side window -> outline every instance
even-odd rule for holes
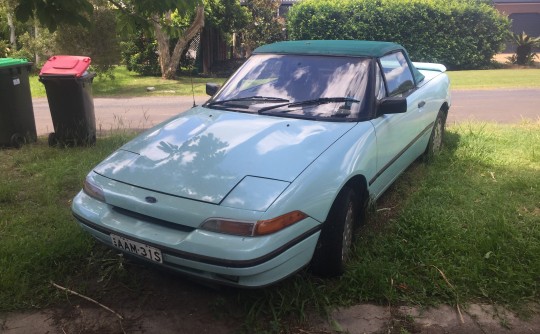
[[[396,52],[382,57],[380,60],[387,86],[388,96],[393,96],[402,94],[414,88],[414,80],[410,69],[405,57],[402,52]]]

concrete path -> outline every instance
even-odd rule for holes
[[[431,309],[423,309],[415,307],[389,307],[364,304],[347,308],[338,309],[331,313],[328,320],[315,316],[310,318],[302,328],[291,328],[291,333],[301,334],[305,333],[318,334],[371,334],[394,333],[438,334],[540,334],[540,314],[525,321],[502,308],[479,304],[469,305],[466,309],[447,306]],[[161,310],[141,309],[119,309],[113,310],[123,317],[122,321],[115,315],[102,308],[73,304],[71,308],[61,309],[47,309],[38,311],[0,315],[0,333],[6,334],[75,333],[132,333],[163,334],[190,333],[234,334],[238,332],[238,326],[210,314],[202,315],[194,314],[186,315],[174,309]],[[72,303],[77,303],[77,299],[73,299]]]
[[[452,92],[452,105],[448,120],[448,124],[470,120],[506,123],[514,123],[525,119],[540,120],[540,89],[520,89],[518,90],[458,90]],[[159,123],[177,114],[187,110],[193,106],[193,98],[176,96],[172,97],[159,97],[111,98],[94,98],[94,105],[97,131],[131,128],[146,128]],[[53,131],[53,125],[51,119],[47,98],[34,98],[33,103],[38,135],[45,135]],[[207,100],[209,96],[196,96],[195,101],[198,106]]]
[[[386,307],[366,304],[335,310],[331,315],[331,321],[321,327],[332,333],[367,334],[392,333],[451,334],[525,334],[540,333],[540,314],[526,321],[519,318],[514,314],[502,308],[496,308],[490,305],[475,304],[469,305],[467,309],[459,309],[446,306],[430,309],[423,309],[416,307],[403,306],[399,307]]]

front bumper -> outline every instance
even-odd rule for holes
[[[157,248],[162,251],[163,263],[159,265],[181,273],[225,284],[248,287],[259,287],[274,283],[294,273],[310,262],[320,233],[320,223],[310,218],[272,235],[261,237],[244,237],[221,234],[193,228],[182,227],[172,223],[164,223],[142,215],[131,215],[108,204],[95,200],[81,191],[74,199],[72,207],[73,213],[79,224],[94,237],[101,242],[113,248],[110,234],[115,234]],[[139,257],[144,260],[151,261],[145,258]]]

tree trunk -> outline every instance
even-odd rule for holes
[[[190,26],[179,39],[171,53],[169,45],[170,43],[170,37],[168,34],[159,23],[159,19],[154,16],[154,26],[155,34],[158,45],[159,61],[163,79],[174,79],[181,57],[182,53],[186,48],[191,40],[197,35],[204,25],[204,9],[202,6],[198,6],[196,10],[196,15],[194,20]]]
[[[34,20],[34,37],[36,41],[39,40],[39,33],[40,35],[39,28],[38,24],[39,25],[37,20]],[[35,62],[36,66],[39,66],[40,62],[40,56],[38,50],[36,49],[34,54],[35,58]]]
[[[16,50],[17,46],[16,43],[16,29],[15,25],[13,21],[13,17],[11,13],[9,12],[9,8],[7,14],[7,19],[10,32],[10,43],[13,49]]]
[[[519,45],[516,50],[517,60],[516,58],[516,63],[519,65],[528,65],[528,58],[531,53],[532,55],[532,46],[530,45]]]

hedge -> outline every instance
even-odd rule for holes
[[[492,57],[503,49],[510,30],[510,21],[493,7],[480,0],[304,0],[291,8],[288,15],[288,28],[289,38],[295,40],[328,39],[350,39],[392,41],[402,44],[407,50],[414,61],[435,62],[444,64],[450,69],[475,69],[489,67]]]

